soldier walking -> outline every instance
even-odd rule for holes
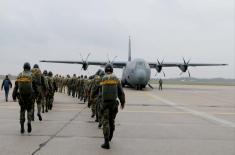
[[[38,92],[37,91],[34,81],[32,79],[32,75],[31,68],[29,63],[25,63],[23,67],[24,71],[19,74],[15,83],[15,85],[13,93],[13,99],[15,102],[17,97],[18,98],[20,107],[20,122],[21,130],[20,130],[22,134],[25,132],[24,127],[25,117],[25,113],[27,110],[27,114],[28,124],[27,122],[28,130],[27,128],[28,133],[31,133],[32,129],[31,125],[32,117],[33,101],[34,103],[33,98],[34,92]]]
[[[42,86],[42,113],[47,112],[48,112],[48,107],[46,106],[47,104],[46,105],[48,93],[49,92],[49,88],[47,76],[47,70],[44,70],[43,72],[44,86],[43,88]]]
[[[35,64],[32,70],[32,74],[33,80],[36,86],[37,91],[35,92],[38,92],[34,94],[34,102],[35,104],[35,100],[37,104],[37,115],[39,119],[39,121],[42,121],[41,113],[42,107],[42,103],[43,95],[42,88],[46,86],[44,86],[45,82],[44,84],[44,78],[38,65],[36,64]],[[34,119],[34,104],[33,105],[33,121]]]
[[[1,89],[2,91],[4,87],[5,95],[5,99],[7,103],[8,101],[8,99],[9,89],[12,88],[12,84],[8,76],[7,74],[6,76],[2,83]]]
[[[117,97],[121,103],[121,109],[123,109],[125,104],[125,95],[121,85],[121,83],[117,77],[113,74],[113,69],[112,65],[108,64],[105,67],[105,72],[106,74],[102,79],[101,85],[102,89],[102,102],[101,106],[102,116],[103,129],[104,139],[104,144],[101,145],[102,148],[106,149],[110,149],[110,147],[109,143],[112,139],[115,128],[115,121],[116,115],[118,112],[118,108],[119,102],[117,101]]]
[[[159,81],[159,90],[162,90],[162,86],[163,82],[161,78]]]

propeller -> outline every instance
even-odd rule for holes
[[[85,60],[84,61],[83,57],[81,53],[80,54],[82,61],[82,66],[81,70],[82,70],[86,71],[88,67],[88,62],[87,61],[89,57],[91,54],[92,53],[88,53],[88,54]]]
[[[162,64],[163,66],[164,58],[161,62],[157,59],[156,69],[157,71],[155,75],[156,77],[157,73],[158,73],[162,72],[165,78],[165,73],[162,69]]]
[[[190,59],[186,62],[185,58],[183,56],[183,62],[184,64],[179,66],[179,68],[180,68],[182,72],[179,74],[181,75],[187,71],[188,71],[188,74],[190,78],[191,76],[190,72],[188,68],[188,67],[191,59]]]
[[[110,59],[109,54],[107,54],[107,61],[108,59],[107,64],[109,64],[113,65],[113,63],[117,57],[118,56],[114,56],[111,62]]]

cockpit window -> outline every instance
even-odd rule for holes
[[[148,68],[148,64],[143,61],[138,61],[140,62],[136,62],[136,68]]]

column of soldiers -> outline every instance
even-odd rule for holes
[[[20,131],[22,135],[25,131],[24,127],[25,119],[25,114],[27,111],[27,129],[28,133],[31,133],[32,129],[31,121],[34,121],[34,117],[35,103],[36,101],[37,107],[37,114],[39,121],[42,121],[42,115],[41,113],[47,112],[50,110],[52,110],[54,98],[54,94],[57,89],[56,81],[53,77],[52,71],[48,72],[46,70],[42,73],[38,65],[36,63],[33,68],[32,70],[31,67],[29,63],[25,63],[23,67],[23,71],[19,74],[15,82],[15,85],[12,96],[14,101],[18,100],[20,107]]]
[[[123,109],[125,104],[125,95],[122,88],[119,80],[113,73],[113,69],[111,65],[106,65],[105,71],[100,69],[93,75],[88,78],[82,75],[77,77],[75,73],[71,78],[69,74],[65,77],[61,75],[57,75],[53,77],[52,71],[48,72],[45,69],[42,74],[37,64],[35,64],[32,70],[29,63],[25,63],[22,71],[17,78],[14,89],[13,93],[13,97],[14,101],[18,99],[20,107],[20,119],[21,133],[24,133],[25,112],[27,111],[28,127],[28,133],[30,133],[32,129],[31,125],[31,121],[34,121],[34,105],[36,101],[37,107],[37,115],[39,120],[42,121],[42,113],[49,112],[47,111],[52,110],[55,92],[66,93],[67,89],[67,95],[78,98],[80,104],[88,103],[88,107],[91,108],[91,118],[95,118],[95,122],[98,122],[98,128],[101,128],[103,125],[104,143],[100,146],[105,149],[109,149],[110,147],[109,143],[112,139],[115,128],[115,118],[118,111],[119,101],[121,104],[121,109]]]
[[[71,78],[68,74],[66,79],[62,77],[64,76],[59,76],[58,83],[59,89],[61,93],[66,85],[68,95],[73,97],[73,98],[77,97],[80,101],[79,103],[83,103],[88,102],[88,107],[91,108],[91,118],[95,118],[95,122],[98,122],[98,128],[101,128],[103,125],[104,143],[100,146],[105,149],[109,149],[110,147],[109,143],[112,139],[115,128],[115,120],[118,110],[119,102],[121,103],[121,107],[123,110],[125,103],[125,95],[122,88],[119,80],[113,73],[113,69],[111,65],[106,65],[105,72],[100,69],[93,75],[88,78],[82,75],[77,77],[75,73]],[[119,100],[118,102],[117,97]]]

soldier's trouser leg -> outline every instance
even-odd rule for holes
[[[49,103],[49,109],[52,110],[54,100],[54,96],[50,96]]]
[[[31,123],[32,117],[32,113],[33,115],[32,110],[32,104],[28,106],[27,106],[26,110],[27,108],[27,117],[28,123]]]
[[[46,98],[46,112],[48,112],[50,101],[50,99],[48,95]]]
[[[41,116],[42,103],[42,98],[40,97],[38,97],[36,101],[37,105],[37,114],[40,114]]]
[[[111,109],[113,110],[109,112],[109,116],[110,130],[109,141],[111,141],[113,137],[113,135],[115,128],[115,119],[118,112],[118,106],[116,107],[113,108],[115,109]]]
[[[36,102],[37,104],[37,115],[40,121],[42,121],[41,112],[42,108],[42,104],[43,100],[41,99],[43,99],[41,95],[37,98]]]
[[[105,139],[109,138],[110,132],[110,117],[109,119],[110,115],[110,110],[111,109],[107,108],[103,110],[103,115],[102,116],[103,120],[102,125],[103,123],[103,134]]]
[[[102,126],[103,122],[103,113],[101,109],[101,100],[98,104],[98,113],[97,111],[98,115],[98,119],[100,127]]]
[[[46,112],[45,111],[46,100],[44,96],[42,98],[42,103],[41,101],[42,105],[42,113]]]
[[[34,121],[34,117],[35,105],[35,100],[33,100],[32,111],[32,121]]]
[[[25,121],[25,113],[27,110],[27,117],[28,123],[31,123],[32,119],[33,111],[32,107],[33,109],[33,104],[32,103],[28,103],[24,102],[24,103],[20,105],[20,123],[24,123]],[[29,105],[26,105],[27,104]]]
[[[96,102],[93,101],[91,104],[92,117],[93,116],[97,115],[96,114]]]
[[[20,108],[20,124],[24,124],[25,120],[25,116],[26,108],[24,105],[21,105]]]
[[[8,101],[8,99],[9,89],[4,89],[5,91],[5,99],[7,103]]]

